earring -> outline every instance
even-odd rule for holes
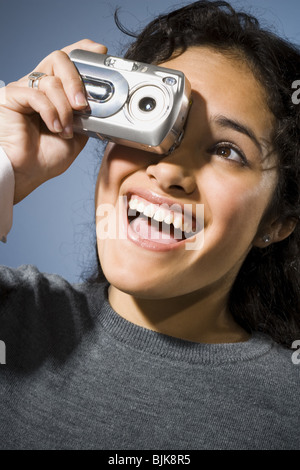
[[[263,242],[265,243],[269,243],[271,239],[270,235],[264,235],[262,238]]]

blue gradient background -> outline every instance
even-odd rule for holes
[[[89,268],[94,259],[94,209],[93,205],[94,189],[100,158],[95,148],[100,144],[94,139],[90,139],[86,147],[69,170],[63,175],[46,183],[14,208],[14,223],[6,245],[0,243],[0,264],[16,267],[22,264],[34,264],[42,271],[62,274],[68,281],[77,282],[82,272]],[[137,30],[146,25],[155,15],[190,2],[177,2],[173,0],[153,0],[149,1],[135,0],[104,1],[100,0],[26,0],[0,0],[0,79],[6,83],[17,79],[31,71],[41,59],[53,51],[86,37],[107,45],[110,53],[117,55],[123,52],[130,39],[120,33],[114,23],[113,14],[116,7],[121,7],[120,18],[125,26]],[[244,0],[246,1],[232,1],[232,5],[244,8],[260,18],[264,24],[272,26],[280,35],[300,44],[300,29],[299,25],[300,9],[299,0]]]

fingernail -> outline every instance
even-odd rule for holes
[[[53,125],[56,132],[62,132],[63,130],[62,126],[59,120],[57,119],[55,120]]]
[[[77,106],[87,106],[88,104],[87,100],[83,92],[78,92],[75,96],[75,102]]]
[[[72,126],[66,126],[63,130],[63,132],[59,135],[64,138],[69,139],[73,138],[73,131]]]

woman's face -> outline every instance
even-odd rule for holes
[[[117,236],[100,240],[98,231],[98,253],[104,273],[110,283],[119,289],[140,298],[167,298],[196,292],[212,292],[217,287],[225,292],[229,290],[249,250],[264,233],[258,232],[259,225],[272,196],[277,180],[274,158],[269,156],[271,148],[270,140],[273,126],[273,118],[267,107],[264,91],[245,63],[205,47],[195,47],[162,65],[182,71],[191,83],[193,103],[189,114],[183,142],[170,156],[160,156],[151,153],[114,144],[109,144],[103,158],[96,189],[97,224],[103,220],[100,216],[102,204],[114,205],[117,216],[111,219],[111,233]],[[141,228],[144,239],[154,234],[145,235],[145,220],[139,228],[137,223],[127,236],[127,208],[120,197],[130,195],[135,199],[134,195],[142,197],[145,206],[157,200],[157,196],[166,197],[171,204],[190,204],[195,215],[197,205],[204,205],[203,230],[188,241],[177,243],[161,243],[141,242],[141,236],[133,231]],[[187,244],[202,239],[204,233],[204,243],[199,243],[197,249],[187,249]]]

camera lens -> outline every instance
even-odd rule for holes
[[[127,109],[129,114],[130,120],[138,121],[140,123],[155,123],[162,119],[162,117],[169,114],[173,103],[172,96],[169,92],[169,89],[163,85],[157,86],[150,83],[143,83],[131,91]]]
[[[145,112],[150,112],[154,110],[156,106],[156,102],[154,98],[148,97],[144,97],[139,101],[138,105],[140,109],[141,110]]]

